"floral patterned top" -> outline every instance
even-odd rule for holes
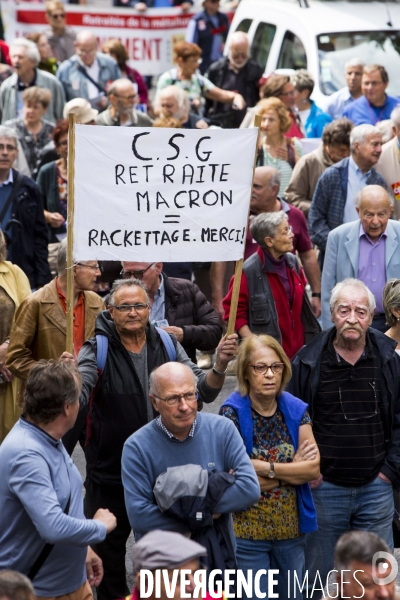
[[[234,514],[234,528],[236,537],[244,539],[261,540],[273,540],[292,539],[299,536],[296,487],[288,484],[267,492],[262,492],[259,502],[248,509]],[[266,417],[259,414],[252,407],[253,425],[253,450],[250,458],[263,460],[267,462],[271,459],[275,462],[292,462],[295,453],[293,443],[281,412],[278,407],[273,416]],[[233,408],[227,406],[221,408],[221,414],[232,420],[240,432],[238,415]],[[311,419],[306,409],[299,425],[311,424]]]

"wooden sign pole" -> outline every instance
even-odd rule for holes
[[[227,335],[234,334],[240,287],[244,258],[239,259],[241,260],[236,261],[233,286],[229,317],[227,331]],[[250,191],[249,206],[243,249],[243,255],[244,255],[250,212],[250,206],[255,170],[257,162],[258,150],[260,134],[261,116],[257,115],[255,117],[255,125],[258,129],[258,134],[254,161],[252,183]]]
[[[74,173],[75,151],[75,124],[76,118],[75,114],[70,114],[69,119],[68,148],[68,187],[67,226],[67,307],[66,318],[67,323],[66,334],[66,351],[74,355],[73,323],[74,313],[74,272],[73,249],[74,202]]]

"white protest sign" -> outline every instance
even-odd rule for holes
[[[219,129],[196,130],[153,128],[93,127],[77,125],[75,131],[75,177],[74,260],[121,260],[142,262],[217,261],[237,260],[243,257],[246,224],[250,197],[258,129],[223,130]]]

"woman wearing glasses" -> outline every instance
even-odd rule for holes
[[[252,236],[259,246],[258,251],[244,262],[235,326],[236,331],[244,339],[255,333],[271,335],[281,343],[287,355],[292,358],[303,345],[308,343],[321,331],[313,312],[305,288],[307,281],[296,257],[291,253],[293,249],[293,232],[285,212],[262,213],[252,220],[250,228]],[[227,296],[223,301],[224,319],[229,319],[233,282],[232,278]]]
[[[52,135],[55,147],[60,158],[42,166],[38,174],[37,180],[37,184],[42,194],[43,199],[45,220],[47,222],[49,234],[49,263],[53,276],[56,272],[56,263],[59,244],[66,235],[67,203],[67,178],[68,134],[68,120],[58,121]]]
[[[308,482],[319,477],[320,455],[312,432],[311,421],[305,403],[284,390],[291,377],[291,367],[289,359],[279,343],[268,335],[247,337],[240,346],[237,362],[238,391],[230,395],[220,409],[220,414],[232,420],[240,432],[260,483],[261,495],[259,502],[248,509],[233,515],[237,547],[236,556],[239,570],[253,569],[253,574],[262,569],[278,569],[276,592],[280,598],[287,598],[292,588],[295,572],[299,582],[303,581],[305,568],[304,545],[304,534],[317,529],[316,513]],[[265,574],[260,580],[260,591],[268,596],[268,579]],[[249,598],[260,597],[255,589]],[[291,581],[288,589],[288,570]]]

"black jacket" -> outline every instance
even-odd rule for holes
[[[241,71],[243,74],[242,86],[237,90],[244,98],[246,102],[246,108],[242,111],[236,111],[243,114],[243,119],[246,112],[247,108],[255,106],[259,100],[259,87],[258,83],[264,72],[264,68],[255,61],[251,57]],[[229,58],[225,56],[210,65],[206,74],[207,78],[218,87],[222,88],[224,79],[229,67]],[[221,112],[224,105],[215,101],[207,100],[206,107],[206,112],[207,116]]]
[[[370,341],[377,351],[378,358],[380,362],[380,387],[381,391],[380,408],[385,437],[386,456],[381,468],[382,473],[388,477],[396,488],[400,488],[400,358],[395,354],[396,342],[375,329],[369,328],[368,333]],[[292,360],[292,378],[287,387],[288,391],[308,404],[311,420],[313,416],[313,403],[319,386],[321,360],[322,354],[332,332],[332,328],[321,333],[306,346],[301,349]]]
[[[168,321],[169,325],[183,328],[184,334],[182,345],[191,360],[196,363],[196,349],[203,350],[211,350],[217,346],[222,336],[222,326],[219,317],[198,286],[188,280],[169,277],[163,274],[165,289],[165,317]]]
[[[121,485],[121,460],[123,446],[128,437],[148,423],[147,406],[147,391],[143,389],[128,352],[123,345],[108,312],[104,311],[97,317],[95,333],[107,336],[109,340],[107,358],[104,370],[90,400],[90,415],[88,423],[88,434],[86,447],[87,475],[98,484]],[[146,333],[148,375],[157,367],[169,361],[169,357],[160,337],[152,325],[148,325]],[[90,344],[96,352],[96,338],[92,338],[84,344]]]
[[[44,216],[42,199],[38,188],[35,182],[27,176],[23,176],[20,186],[12,203],[12,216],[4,231],[6,235],[11,234],[11,242],[8,241],[8,259],[22,269],[28,277],[32,289],[45,285],[52,279],[48,262],[48,231]],[[13,169],[14,183],[19,173]]]

